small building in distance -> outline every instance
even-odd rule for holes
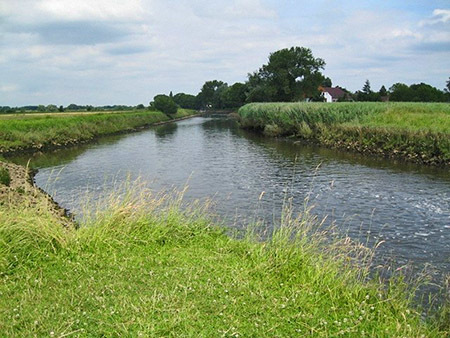
[[[342,100],[346,100],[348,99],[348,95],[345,91],[338,87],[321,87],[320,89],[325,100],[325,102],[336,102],[341,99]]]

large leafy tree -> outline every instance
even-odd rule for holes
[[[201,90],[198,96],[198,100],[202,107],[211,108],[215,108],[219,109],[224,108],[224,93],[228,87],[227,83],[221,82],[223,81],[214,80],[212,81],[208,81],[203,85]]]
[[[196,109],[197,107],[197,101],[196,96],[189,94],[181,93],[177,93],[177,94],[173,96],[173,99],[180,107],[190,109]]]
[[[167,115],[172,115],[176,113],[178,108],[176,104],[171,97],[168,96],[163,94],[161,94],[155,96],[153,102],[150,103],[150,106],[166,114]]]
[[[258,72],[249,74],[248,87],[248,101],[294,101],[303,99],[314,96],[317,93],[319,85],[323,82],[324,78],[320,71],[325,65],[325,60],[314,57],[310,49],[303,47],[292,47],[273,52],[269,57],[269,62],[261,67]]]
[[[223,98],[224,104],[226,108],[236,108],[241,106],[245,104],[246,96],[246,92],[247,86],[243,83],[241,83],[237,82],[227,88],[227,89],[223,94]]]

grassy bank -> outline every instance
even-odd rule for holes
[[[180,109],[177,113],[170,118],[166,115],[157,111],[126,112],[116,113],[92,113],[68,114],[62,115],[57,113],[51,114],[42,114],[30,116],[26,115],[17,115],[13,118],[9,117],[0,119],[0,153],[4,154],[14,152],[28,150],[37,150],[49,148],[63,147],[68,145],[82,142],[86,142],[100,136],[133,130],[157,123],[169,121],[173,119],[183,118],[195,114],[195,111]]]
[[[423,163],[446,165],[450,164],[450,104],[441,103],[435,104],[413,103],[336,103],[332,104],[320,103],[254,103],[242,107],[239,111],[242,126],[259,130],[270,136],[292,136],[315,141],[327,146],[356,150],[363,153],[372,153],[392,157],[397,157]]]
[[[401,278],[387,286],[375,280],[367,281],[367,269],[361,262],[370,257],[369,252],[345,239],[324,245],[326,234],[317,231],[317,221],[306,213],[296,218],[286,209],[280,228],[269,241],[261,242],[250,231],[240,240],[229,236],[208,220],[202,205],[181,208],[181,195],[157,195],[133,186],[99,203],[81,226],[78,230],[61,226],[58,220],[41,205],[23,202],[19,204],[0,203],[0,330],[4,336],[110,336],[115,335],[138,336],[328,336],[445,337],[445,322],[423,320],[410,304],[411,296]]]

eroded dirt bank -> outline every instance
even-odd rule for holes
[[[52,197],[39,188],[34,185],[33,177],[34,175],[33,171],[28,168],[15,164],[0,161],[0,167],[4,168],[9,172],[10,180],[9,186],[1,183],[0,184],[0,204],[10,206],[36,206],[39,208],[45,208],[51,212],[64,226],[75,226],[73,219],[66,210],[60,207],[52,198]]]

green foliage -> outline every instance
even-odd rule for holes
[[[325,65],[325,61],[319,58],[314,58],[310,49],[302,47],[292,47],[288,49],[283,49],[270,54],[268,64],[261,67],[258,72],[255,72],[249,75],[248,85],[249,89],[248,101],[278,101],[282,102],[296,101],[315,96],[318,91],[318,87],[325,80],[320,71]]]
[[[367,95],[372,93],[370,82],[368,79],[367,79],[363,87],[362,92]]]
[[[389,94],[384,85],[382,85],[378,93],[381,96],[379,97],[384,97],[388,95]]]
[[[367,79],[362,89],[363,90],[356,93],[356,97],[357,101],[368,102],[374,102],[381,101],[381,97],[379,93],[373,92],[371,88],[370,81],[368,80]]]
[[[327,77],[322,81],[321,86],[326,87],[332,87],[332,80],[328,77]]]
[[[223,94],[223,98],[224,106],[227,108],[233,108],[240,107],[245,104],[246,98],[246,94],[247,88],[246,84],[238,82],[229,87],[225,90]]]
[[[408,87],[406,84],[400,83],[395,83],[390,89],[390,101],[413,102],[446,102],[445,93],[436,88],[424,83],[414,84]]]
[[[153,106],[158,110],[166,114],[167,115],[172,115],[176,114],[178,108],[176,104],[172,98],[166,95],[160,94],[162,95],[159,95],[155,96],[153,102],[150,104]]]
[[[208,81],[203,85],[201,90],[197,97],[199,103],[202,108],[208,108],[223,109],[225,106],[224,97],[224,93],[227,91],[228,87],[227,83],[221,82],[223,81],[214,80],[212,81]]]
[[[0,185],[4,185],[9,186],[11,181],[10,173],[9,173],[8,169],[0,166]]]
[[[440,323],[422,319],[420,310],[410,306],[414,292],[398,277],[387,285],[377,280],[368,281],[367,263],[373,253],[344,238],[327,238],[308,211],[298,215],[287,209],[270,239],[262,241],[250,230],[238,239],[227,236],[210,222],[202,205],[179,207],[183,204],[181,196],[157,195],[131,184],[128,190],[120,190],[95,206],[78,231],[60,226],[43,205],[0,206],[0,321],[4,336],[62,336],[70,334],[77,336],[232,336],[256,337],[333,336],[444,337],[448,332],[438,327]]]
[[[51,104],[47,106],[45,110],[45,111],[50,112],[58,112],[58,107],[55,105],[53,104]]]
[[[196,109],[197,107],[197,100],[196,96],[188,94],[183,93],[179,93],[175,95],[174,95],[173,99],[177,105],[181,107],[181,108],[192,109]]]

